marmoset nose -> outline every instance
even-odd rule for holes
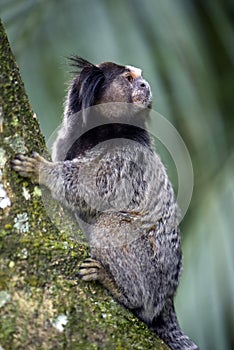
[[[145,90],[149,90],[149,85],[143,78],[139,77],[140,78],[135,79],[133,84],[134,88],[142,90],[147,89]]]

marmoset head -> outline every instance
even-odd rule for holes
[[[107,103],[126,103],[131,104],[140,108],[151,108],[152,102],[152,97],[150,87],[148,82],[142,78],[141,71],[140,69],[130,66],[123,66],[110,62],[106,62],[96,65],[93,64],[77,56],[74,56],[70,58],[72,65],[76,70],[76,75],[71,84],[68,96],[65,114],[67,118],[71,115],[86,109],[92,106]]]
[[[149,147],[151,143],[150,138],[145,128],[145,124],[149,115],[152,102],[152,97],[150,87],[148,82],[142,78],[140,69],[130,66],[123,66],[110,62],[106,62],[95,65],[77,56],[70,57],[71,64],[75,69],[75,76],[72,81],[69,88],[65,106],[64,119],[56,140],[53,146],[52,156],[53,160],[58,160],[73,159],[105,141],[115,139],[126,139],[135,140],[140,143]]]

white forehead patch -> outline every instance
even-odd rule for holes
[[[141,69],[128,65],[127,64],[126,68],[129,69],[134,77],[135,78],[141,77],[142,71]]]

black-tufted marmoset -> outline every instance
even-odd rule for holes
[[[140,69],[130,66],[124,66],[109,62],[94,65],[80,57],[74,56],[70,59],[77,72],[70,85],[67,97],[63,122],[53,147],[52,162],[46,160],[35,152],[32,157],[20,155],[13,160],[13,168],[22,176],[27,177],[49,188],[54,198],[72,210],[90,245],[91,257],[85,260],[80,266],[79,274],[84,281],[99,280],[112,294],[115,299],[130,310],[174,350],[199,349],[181,330],[175,313],[173,300],[177,287],[182,268],[179,223],[179,213],[172,187],[163,164],[154,149],[154,145],[146,128],[146,123],[149,117],[152,99],[149,83],[142,78]]]

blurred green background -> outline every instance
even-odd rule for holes
[[[188,212],[182,223],[182,231],[184,258],[184,270],[176,301],[177,311],[182,327],[199,345],[202,350],[230,350],[234,348],[234,152],[234,102],[233,93],[234,37],[232,22],[234,18],[234,2],[226,0],[221,1],[157,0],[49,0],[0,0],[0,12],[14,52],[16,56],[31,104],[39,119],[43,133],[48,138],[61,121],[67,82],[71,79],[70,70],[65,57],[73,54],[77,54],[95,63],[108,60],[123,64],[129,64],[142,68],[145,78],[150,82],[154,97],[153,108],[165,116],[177,129],[186,143],[192,159],[194,170],[194,191],[192,201]],[[165,156],[166,165],[172,175],[171,165]],[[176,179],[172,176],[172,182],[176,184]]]

